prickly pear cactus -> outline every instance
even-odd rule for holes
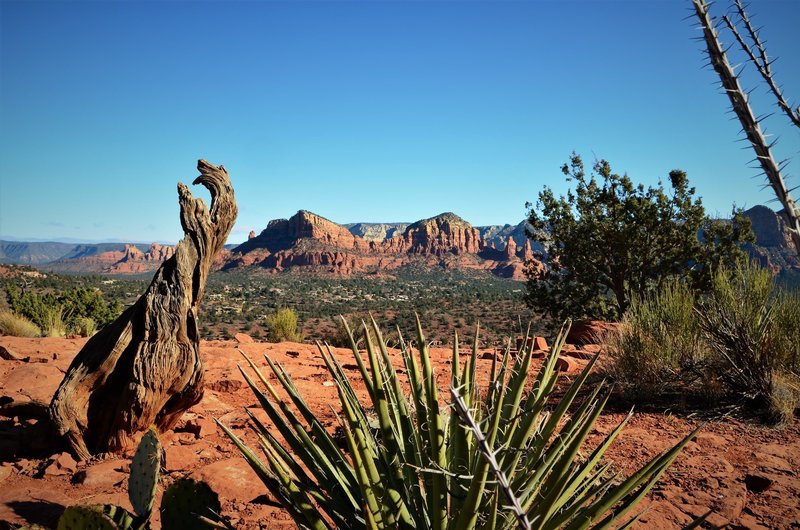
[[[128,530],[136,524],[134,517],[128,511],[121,507],[109,504],[104,505],[95,505],[91,507],[97,511],[100,511],[110,518],[116,525],[119,530]]]
[[[142,437],[131,464],[128,488],[129,498],[136,514],[141,518],[149,518],[152,508],[159,477],[162,454],[162,449],[156,428],[152,425]]]
[[[201,521],[201,517],[213,518],[213,512],[219,513],[221,508],[218,496],[206,483],[187,478],[183,478],[178,480],[165,490],[160,507],[162,527],[165,530],[194,530],[207,526]]]
[[[117,530],[117,526],[108,516],[93,507],[92,506],[69,506],[64,512],[58,522],[57,530]]]

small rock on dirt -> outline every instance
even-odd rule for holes
[[[209,383],[208,387],[214,391],[226,393],[230,393],[235,392],[242,388],[244,384],[241,380],[235,379],[230,379],[226,378],[224,379],[220,379]]]
[[[244,333],[237,333],[234,335],[234,339],[240,344],[250,344],[255,342],[253,338],[248,335]]]
[[[217,461],[204,467],[192,474],[192,478],[203,480],[219,495],[222,500],[250,501],[267,492],[266,486],[260,481],[255,473],[242,457]]]
[[[15,353],[4,346],[0,345],[0,359],[7,360],[21,360],[21,358]]]
[[[617,323],[595,320],[579,320],[573,323],[567,336],[567,342],[570,344],[584,345],[589,344],[601,344],[603,336],[612,331],[618,329],[619,324]]]
[[[127,475],[124,471],[126,462],[118,459],[116,460],[109,460],[97,463],[75,474],[72,482],[90,487],[103,488],[109,488],[126,480]]]
[[[59,454],[53,458],[50,464],[45,468],[44,473],[45,476],[54,476],[71,474],[75,472],[77,468],[77,464],[73,457],[68,453],[64,452]]]
[[[773,482],[770,478],[762,474],[751,474],[753,473],[745,475],[744,482],[747,490],[753,493],[760,493],[769,489]]]
[[[9,464],[3,464],[5,465],[0,465],[0,483],[1,483],[12,474],[13,470],[12,466]]]

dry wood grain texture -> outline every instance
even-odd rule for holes
[[[64,437],[75,454],[82,459],[101,453],[122,451],[131,444],[133,435],[154,424],[162,431],[171,428],[185,411],[201,399],[203,391],[203,370],[200,358],[197,314],[214,257],[223,247],[237,217],[237,207],[231,182],[225,168],[200,160],[197,167],[201,174],[193,183],[205,186],[211,193],[210,210],[202,199],[195,199],[186,185],[178,183],[181,224],[185,235],[176,248],[175,254],[160,266],[146,292],[115,321],[102,329],[88,341],[71,364],[50,405],[50,414],[58,433]]]

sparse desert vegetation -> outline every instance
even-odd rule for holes
[[[771,272],[745,260],[734,267],[722,268],[713,277],[710,292],[700,293],[677,281],[669,282],[649,296],[635,298],[619,329],[606,337],[609,357],[607,369],[633,403],[656,402],[665,397],[679,395],[683,401],[691,394],[696,405],[704,403],[711,407],[726,399],[766,412],[768,419],[779,422],[791,422],[800,406],[800,388],[797,370],[798,349],[794,324],[786,321],[799,312],[797,295],[778,287]]]
[[[21,337],[37,337],[41,335],[41,330],[36,324],[29,319],[25,317],[8,310],[2,310],[0,313],[0,334],[5,335]]]

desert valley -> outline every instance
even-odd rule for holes
[[[800,203],[797,197],[800,68],[797,38],[800,2],[684,0],[680,2],[428,0],[156,1],[0,1],[0,530],[800,530]]]

